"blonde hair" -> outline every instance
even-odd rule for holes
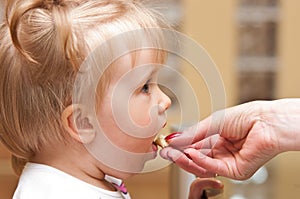
[[[64,108],[72,103],[73,84],[80,65],[97,44],[103,42],[113,35],[136,29],[143,28],[161,27],[161,22],[152,11],[140,5],[137,1],[123,0],[99,0],[95,1],[87,0],[12,0],[7,2],[6,16],[0,28],[0,139],[13,154],[13,166],[16,172],[20,173],[25,163],[44,147],[65,142],[67,135],[63,129],[60,117]],[[102,90],[106,89],[105,84],[108,80],[104,75]]]

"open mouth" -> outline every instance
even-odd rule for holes
[[[154,152],[158,151],[158,147],[154,141],[152,143],[152,147],[153,151],[156,151]]]
[[[168,142],[165,140],[165,136],[161,135],[157,136],[157,137],[153,142],[154,146],[155,144],[157,148],[158,147],[164,148],[168,146]]]
[[[174,132],[166,136],[162,135],[157,136],[157,138],[153,141],[153,145],[156,146],[156,150],[158,150],[158,147],[164,148],[168,146],[169,145],[169,141],[174,138],[180,135],[182,133],[178,132]]]
[[[158,149],[158,147],[164,148],[162,146],[164,145],[160,144],[163,142],[164,138],[164,136],[162,135],[158,135],[152,143],[152,147],[154,151],[157,151]],[[165,127],[167,124],[167,122],[165,122],[162,127],[162,128],[166,128]],[[166,142],[164,146],[165,146],[166,148],[167,144]]]

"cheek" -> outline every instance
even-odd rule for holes
[[[158,130],[157,127],[157,115],[152,114],[152,118],[150,113],[151,109],[149,103],[145,100],[139,100],[131,98],[125,107],[124,99],[118,98],[118,104],[123,105],[118,108],[115,108],[113,112],[110,101],[108,97],[104,101],[97,116],[98,122],[105,135],[115,144],[121,148],[130,151],[143,152],[146,147],[148,151],[149,146],[152,142]],[[141,151],[137,151],[137,149],[141,149]],[[133,131],[137,129],[137,132]]]
[[[144,136],[142,136],[147,138],[142,138],[142,139],[130,134],[130,133],[122,131],[113,119],[106,119],[108,118],[106,114],[99,114],[98,117],[99,123],[106,137],[116,146],[121,149],[125,151],[136,153],[148,153],[151,148],[151,147],[154,137]],[[140,134],[147,133],[148,135],[149,131],[148,133],[145,127],[145,129],[142,133],[141,131]],[[140,120],[140,118],[137,119]]]
[[[134,124],[140,127],[144,127],[149,125],[152,122],[153,116],[151,120],[151,107],[150,102],[149,102],[146,100],[140,100],[132,99],[130,100],[129,109],[129,116],[133,123]]]
[[[165,116],[159,114],[157,105],[151,101],[151,98],[146,96],[139,96],[135,98],[133,97],[132,97],[129,102],[129,106],[128,108],[131,126],[133,130],[129,131],[129,132],[133,133],[130,135],[136,136],[140,138],[149,138],[153,139],[162,127],[165,121]]]

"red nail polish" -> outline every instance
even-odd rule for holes
[[[182,134],[180,133],[182,132],[174,132],[165,137],[165,140],[168,142],[172,139]]]

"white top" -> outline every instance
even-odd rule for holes
[[[117,191],[111,191],[105,190],[87,183],[55,168],[46,165],[33,163],[27,163],[23,171],[21,176],[16,190],[14,194],[13,199],[125,199],[123,198],[130,199],[129,194],[124,195]]]

